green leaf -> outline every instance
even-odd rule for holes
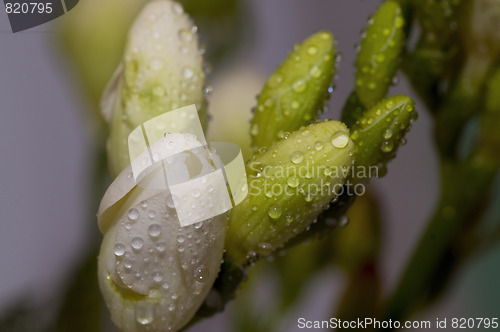
[[[327,32],[319,32],[306,39],[302,44],[297,44],[295,48],[267,81],[259,97],[255,115],[252,122],[251,132],[252,140],[252,147],[256,150],[262,147],[267,147],[282,137],[287,132],[291,132],[312,121],[323,111],[324,105],[329,96],[328,89],[335,71],[335,46],[333,36]]]
[[[356,92],[363,104],[367,107],[371,107],[385,96],[392,82],[393,77],[398,67],[400,57],[404,47],[404,29],[405,22],[399,4],[393,1],[387,1],[379,8],[374,17],[369,19],[367,29],[361,42],[361,46],[356,61]]]
[[[247,198],[231,211],[225,248],[228,260],[241,265],[255,254],[264,256],[283,246],[287,241],[306,229],[317,217],[338,195],[353,163],[354,143],[348,138],[349,133],[344,124],[334,121],[327,121],[313,124],[291,134],[264,151],[254,156],[247,166],[247,173],[249,177],[249,192]]]
[[[386,164],[395,157],[397,149],[400,145],[405,143],[404,136],[409,129],[411,124],[417,117],[413,101],[408,96],[397,95],[383,100],[368,111],[363,116],[353,127],[351,133],[351,137],[355,144],[356,148],[356,155],[355,166],[356,174],[352,174],[353,182],[363,182],[368,181],[370,177],[375,175],[382,176],[386,174]],[[373,174],[372,167],[376,167],[378,171]],[[361,170],[365,171],[363,176],[358,175]]]

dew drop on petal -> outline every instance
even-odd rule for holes
[[[142,249],[142,248],[144,244],[144,240],[140,237],[134,237],[131,242],[131,244],[132,248],[138,250]]]
[[[127,213],[129,219],[134,221],[138,219],[139,215],[139,213],[137,209],[133,208],[132,208],[128,211],[128,215]]]
[[[200,282],[204,282],[208,280],[210,276],[210,272],[209,269],[203,266],[199,266],[201,267],[196,268],[194,275],[196,281]]]
[[[152,237],[158,237],[160,235],[161,231],[161,226],[158,224],[153,224],[148,227],[148,234]]]
[[[124,255],[125,251],[125,246],[121,243],[116,243],[114,246],[114,254],[119,257]]]

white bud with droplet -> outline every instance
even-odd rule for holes
[[[203,127],[206,121],[205,99],[204,95],[205,75],[203,71],[203,61],[193,23],[178,3],[170,0],[156,0],[148,3],[136,19],[129,32],[122,62],[105,90],[101,103],[102,115],[110,125],[111,133],[107,145],[110,168],[113,178],[117,175],[129,164],[127,139],[132,130],[146,121],[159,115],[187,105],[195,104]]]
[[[146,177],[136,185],[130,165],[116,178],[107,191],[101,203],[98,214],[99,227],[104,236],[99,256],[98,269],[99,284],[113,321],[122,332],[145,331],[178,331],[190,321],[207,295],[217,275],[222,259],[226,226],[226,215],[222,214],[210,219],[185,226],[181,226],[169,189],[151,188],[143,183],[151,178]],[[199,149],[200,143],[189,134],[169,134],[165,139],[173,142],[173,150],[181,146],[186,149],[199,160],[200,168],[210,172],[215,171],[214,163],[221,163],[217,156],[204,149]],[[178,176],[181,183],[189,180],[189,174],[178,171]],[[200,199],[187,194],[185,198],[190,203],[199,203]],[[205,186],[215,185],[208,176]],[[161,167],[150,174],[154,178],[154,172],[163,171]],[[153,206],[155,213],[149,213]]]

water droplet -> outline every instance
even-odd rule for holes
[[[385,61],[385,57],[384,55],[380,53],[380,55],[379,53],[376,57],[376,61],[379,63],[381,63]]]
[[[393,133],[391,129],[388,129],[384,132],[383,137],[383,138],[387,140],[390,139],[393,135]]]
[[[300,93],[304,92],[306,90],[307,84],[305,81],[301,80],[297,80],[294,84],[293,82],[293,89],[295,92]]]
[[[307,202],[311,202],[313,200],[313,196],[309,193],[308,193],[304,196],[304,200]]]
[[[300,182],[298,178],[299,177],[293,176],[287,178],[287,183],[291,188],[295,188],[299,186]]]
[[[158,252],[164,252],[166,249],[166,244],[163,242],[158,243],[156,246],[156,250],[157,248]]]
[[[139,211],[137,209],[133,208],[131,208],[128,212],[128,218],[133,221],[137,220],[139,216]]]
[[[315,55],[317,52],[317,47],[313,46],[311,46],[307,49],[307,53],[310,55]]]
[[[335,62],[340,63],[343,59],[343,54],[341,53],[337,53],[335,56]]]
[[[398,85],[400,81],[400,80],[399,76],[395,75],[392,80],[391,83],[394,86]]]
[[[404,21],[402,17],[397,17],[396,20],[396,27],[398,28],[402,28],[404,24]]]
[[[318,67],[319,66],[315,66],[310,70],[310,74],[315,78],[319,78],[321,76],[322,72]]]
[[[160,59],[155,59],[157,58],[150,60],[149,66],[152,70],[157,71],[162,70],[164,66],[164,62]]]
[[[119,257],[122,256],[125,252],[125,246],[121,243],[116,243],[114,246],[114,254]]]
[[[331,144],[335,147],[340,149],[344,148],[348,145],[349,141],[349,138],[345,132],[339,131],[335,133],[334,133],[331,138]]]
[[[377,86],[375,82],[371,82],[368,84],[368,88],[371,90],[372,90],[376,89],[376,85]]]
[[[182,69],[182,74],[184,78],[189,79],[193,77],[194,75],[194,71],[189,67],[184,67],[183,71]]]
[[[386,141],[382,143],[381,150],[386,153],[388,153],[392,151],[394,146],[392,145],[394,144],[390,141]]]
[[[321,151],[324,147],[323,143],[319,141],[318,140],[315,144],[315,148],[317,151]]]
[[[257,123],[254,123],[251,128],[251,131],[250,132],[252,136],[254,136],[258,135],[259,131],[259,128]]]
[[[149,210],[148,212],[148,216],[150,219],[154,219],[156,216],[156,211],[152,210]]]
[[[166,203],[168,207],[172,209],[175,208],[175,204],[173,199],[171,195],[169,195],[166,200]]]
[[[298,151],[295,152],[291,154],[290,161],[291,159],[292,163],[297,164],[301,163],[304,159],[303,153]]]
[[[154,319],[153,313],[153,309],[150,303],[146,302],[137,305],[135,313],[137,322],[142,325],[147,325],[152,323]]]
[[[280,205],[278,204],[274,204],[269,208],[268,213],[269,217],[270,217],[273,219],[277,219],[280,217],[282,213],[282,209]]]
[[[163,279],[163,275],[159,272],[155,272],[151,275],[153,276],[153,280],[158,283],[160,283]]]
[[[183,8],[179,3],[175,2],[172,3],[172,8],[174,12],[175,13],[179,15],[183,13],[184,12]]]
[[[131,244],[132,248],[138,250],[142,249],[144,242],[142,238],[140,237],[134,237],[131,242]]]
[[[195,271],[194,276],[197,282],[205,282],[209,279],[210,275],[210,273],[209,269],[203,266],[199,266]]]
[[[161,97],[165,96],[165,90],[161,85],[157,85],[157,86],[153,88],[153,94],[157,97]]]
[[[148,227],[148,234],[152,237],[158,237],[160,235],[161,231],[161,226],[158,224],[153,224]]]
[[[385,105],[388,110],[392,109],[394,106],[394,102],[390,100],[390,101],[387,102],[386,105]]]
[[[147,201],[146,200],[142,200],[140,204],[143,209],[146,209],[148,205]]]
[[[181,41],[186,42],[191,42],[193,39],[193,33],[190,31],[186,29],[180,29],[178,34]]]
[[[292,100],[291,107],[294,109],[298,109],[300,107],[300,103],[298,101],[294,100],[293,102]]]
[[[179,243],[183,243],[185,241],[185,237],[182,235],[178,235],[177,238],[177,242]]]
[[[262,254],[267,255],[271,253],[273,249],[271,245],[272,244],[266,243],[259,243],[258,246],[259,249]]]
[[[345,227],[349,222],[349,217],[348,219],[347,215],[345,215],[341,216],[338,220],[338,226],[343,227]]]
[[[132,262],[130,260],[126,259],[124,261],[124,266],[126,269],[130,269],[132,266]]]
[[[201,197],[200,196],[200,191],[197,189],[196,189],[192,192],[192,196],[195,198]]]

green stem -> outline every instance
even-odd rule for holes
[[[434,279],[449,248],[453,247],[457,234],[461,234],[463,230],[473,226],[474,222],[485,210],[488,199],[488,194],[497,172],[497,168],[487,163],[479,156],[474,156],[460,165],[449,161],[442,161],[442,194],[440,202],[409,263],[406,268],[394,293],[386,307],[386,319],[401,320],[405,318],[424,301],[431,284],[439,281]]]

